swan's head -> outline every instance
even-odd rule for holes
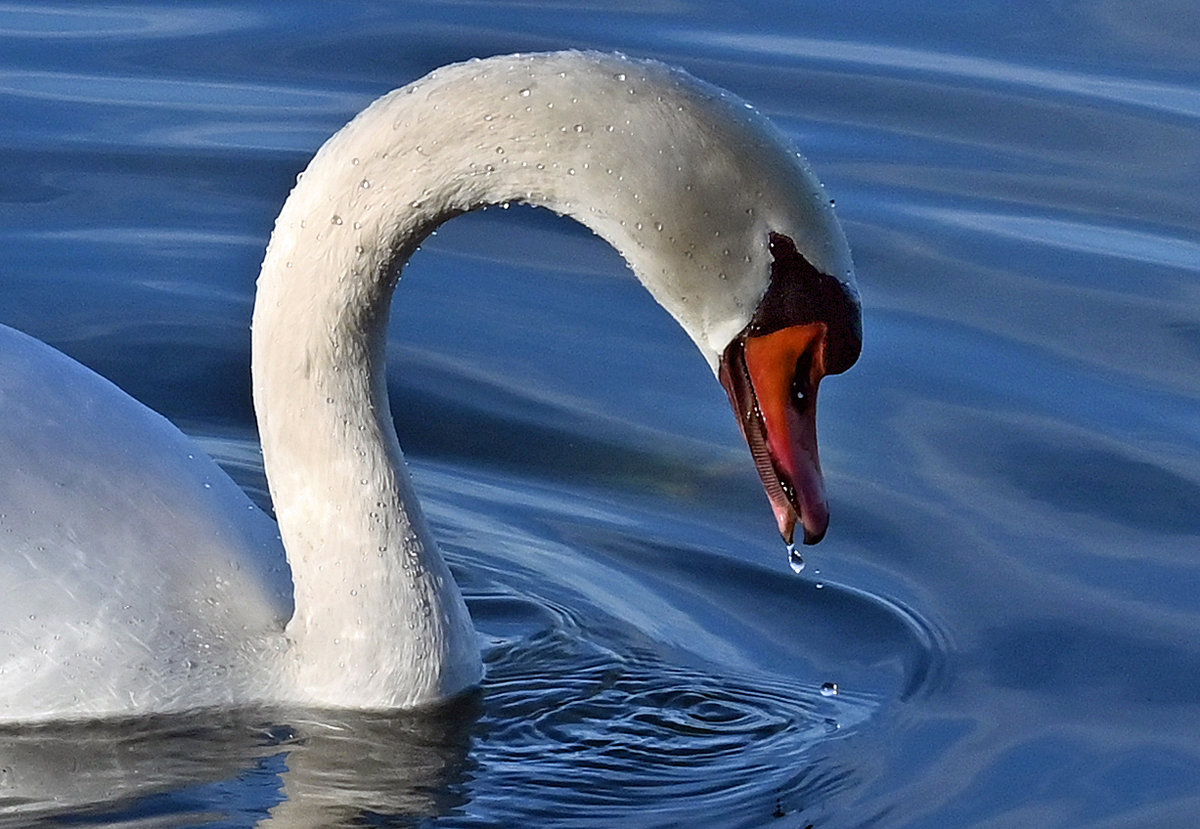
[[[602,56],[586,56],[600,70],[589,73],[588,101],[611,100],[619,117],[582,150],[610,149],[599,171],[582,151],[571,172],[587,177],[598,200],[566,210],[614,243],[655,298],[672,314],[704,354],[727,391],[785,541],[791,543],[799,522],[805,543],[815,544],[826,534],[828,510],[816,439],[816,393],[823,377],[845,371],[857,361],[861,348],[861,313],[849,249],[827,192],[785,135],[749,105],[729,93],[657,63]],[[603,139],[616,133],[621,143]]]
[[[861,350],[861,314],[849,249],[827,193],[788,138],[753,107],[729,93],[662,64],[611,56],[570,53],[532,61],[516,82],[532,96],[559,83],[567,88],[555,105],[561,128],[553,131],[556,165],[566,170],[561,191],[547,187],[544,203],[576,217],[618,248],[644,285],[681,325],[703,353],[725,387],[760,474],[782,536],[790,544],[799,522],[805,543],[815,544],[826,534],[828,512],[816,438],[816,397],[821,378],[849,369]]]

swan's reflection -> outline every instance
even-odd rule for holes
[[[80,724],[58,724],[0,730],[0,827],[51,825],[79,822],[128,823],[132,825],[202,825],[208,823],[286,827],[361,825],[364,819],[387,824],[440,815],[467,799],[462,783],[471,733],[481,711],[477,695],[426,712],[370,713],[344,711],[265,711],[207,712]]]

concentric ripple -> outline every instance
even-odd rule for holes
[[[706,825],[760,825],[771,816],[847,787],[851,772],[828,765],[815,749],[867,717],[877,701],[851,695],[822,696],[819,687],[801,688],[776,677],[731,675],[670,663],[647,649],[612,650],[576,635],[569,624],[495,648],[489,653],[481,733],[472,755],[480,767],[473,787],[520,792],[525,819],[555,817],[555,825],[594,824],[598,820],[631,820],[640,826],[680,825],[703,815]],[[476,788],[472,812],[497,810],[506,799]]]

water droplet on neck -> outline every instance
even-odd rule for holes
[[[827,682],[821,685],[820,692],[821,695],[827,697],[836,696],[839,692],[838,684],[831,682]]]
[[[801,573],[804,568],[805,564],[801,553],[794,543],[787,544],[788,554],[788,560],[792,570],[797,574]]]

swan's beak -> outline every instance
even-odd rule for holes
[[[790,326],[764,335],[742,334],[729,345],[721,359],[719,373],[752,454],[784,540],[792,544],[797,521],[803,526],[804,544],[817,544],[827,532],[829,514],[818,454],[816,424],[816,402],[819,382],[825,374],[825,345],[828,328],[822,321]]]

